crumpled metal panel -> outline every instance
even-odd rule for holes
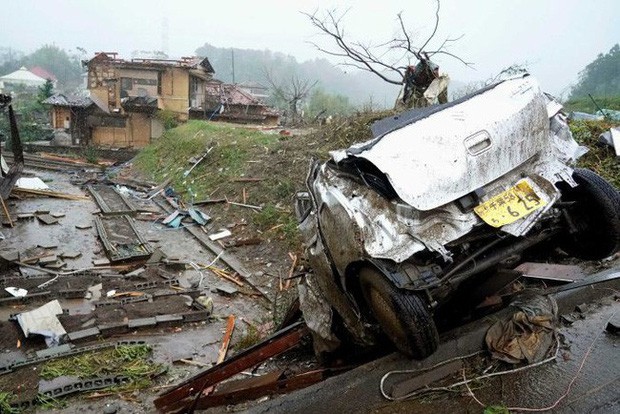
[[[332,351],[338,348],[340,344],[340,340],[335,336],[331,329],[333,316],[333,310],[320,291],[318,287],[314,276],[305,276],[300,281],[298,285],[298,289],[300,304],[300,308],[304,316],[304,320],[310,330],[313,337],[313,345],[315,353],[319,355],[324,352]]]
[[[429,211],[467,194],[495,180],[533,157],[547,146],[549,126],[545,95],[541,92],[537,82],[531,76],[506,81],[483,93],[382,136],[370,146],[366,143],[358,144],[345,152],[351,155],[352,149],[367,148],[361,152],[354,151],[356,157],[365,158],[385,173],[400,198],[418,210]],[[341,152],[333,155],[336,160],[343,158]]]
[[[359,316],[354,310],[354,305],[337,283],[336,277],[333,273],[330,259],[323,244],[322,238],[319,233],[316,214],[312,212],[300,223],[299,228],[304,240],[306,255],[314,273],[306,276],[303,282],[299,284],[300,307],[307,323],[316,341],[315,346],[320,350],[334,350],[337,338],[327,333],[331,331],[332,325],[332,311],[336,311],[341,318],[344,325],[358,343],[365,344],[370,344],[374,342],[373,338],[369,336]],[[323,304],[328,304],[329,309],[325,308]],[[344,277],[344,270],[339,274]]]

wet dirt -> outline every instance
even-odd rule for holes
[[[423,397],[414,400],[381,404],[368,412],[381,413],[436,413],[438,409],[445,412],[479,413],[487,406],[501,406],[508,407],[510,412],[520,412],[518,408],[535,409],[549,408],[546,412],[559,413],[607,413],[620,411],[620,394],[618,394],[620,363],[617,350],[620,345],[620,337],[605,332],[606,321],[615,313],[620,312],[620,303],[610,299],[596,305],[571,326],[563,326],[560,330],[561,346],[558,358],[553,362],[521,372],[483,380],[472,385],[475,396],[483,405],[479,404],[465,392]],[[451,377],[447,384],[463,380],[462,373]],[[561,399],[573,379],[576,379],[566,397]],[[496,370],[509,369],[513,366],[503,366]],[[479,369],[489,365],[485,360]],[[583,361],[583,368],[579,371]]]

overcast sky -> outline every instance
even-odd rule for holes
[[[119,52],[128,58],[132,50],[162,50],[167,41],[169,54],[174,56],[189,55],[206,42],[216,46],[271,50],[293,55],[300,61],[324,56],[310,45],[309,41],[322,41],[306,17],[299,12],[336,8],[342,11],[349,10],[344,22],[348,34],[356,38],[377,43],[390,39],[397,29],[396,14],[401,11],[409,28],[419,32],[420,42],[432,31],[435,3],[431,0],[400,1],[392,0],[325,1],[277,0],[248,1],[244,0],[192,1],[174,0],[48,0],[5,0],[0,18],[0,46],[9,46],[29,53],[47,42],[67,49],[84,48],[90,53],[102,50]],[[449,50],[476,65],[471,70],[454,59],[440,58],[441,70],[449,73],[452,79],[467,82],[485,79],[514,63],[527,63],[531,72],[539,78],[544,89],[559,95],[577,79],[578,72],[601,52],[606,52],[620,40],[620,3],[616,0],[524,0],[501,1],[493,0],[441,0],[440,25],[436,38],[438,42],[449,36],[465,35]],[[164,36],[165,20],[168,28]]]

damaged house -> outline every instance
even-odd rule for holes
[[[206,104],[210,111],[209,119],[241,123],[249,123],[276,126],[279,121],[279,113],[275,110],[267,106],[263,101],[241,86],[234,84],[226,84],[220,81],[214,79],[206,83]]]
[[[118,58],[116,53],[99,52],[93,59],[83,62],[88,70],[87,85],[90,96],[87,101],[74,102],[75,99],[56,95],[45,102],[52,105],[52,117],[57,137],[64,132],[71,135],[70,142],[74,144],[121,148],[140,148],[149,144],[151,139],[159,137],[163,132],[163,125],[158,115],[159,111],[165,111],[181,122],[190,119],[190,113],[203,111],[205,107],[205,84],[212,79],[214,71],[207,58],[185,57],[178,60],[144,59],[135,59],[127,60]]]
[[[52,105],[52,114],[51,119],[54,132],[54,144],[59,145],[80,145],[81,142],[88,143],[90,139],[90,130],[87,123],[88,116],[97,110],[95,103],[89,97],[82,97],[63,94],[55,94],[43,101],[43,104]]]

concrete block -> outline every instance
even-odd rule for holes
[[[71,341],[77,341],[83,339],[90,338],[101,334],[100,330],[96,327],[86,329],[69,333],[68,336]]]
[[[157,322],[155,317],[148,317],[146,318],[134,319],[130,319],[128,322],[128,328],[131,329],[138,328],[142,327],[155,326]]]

